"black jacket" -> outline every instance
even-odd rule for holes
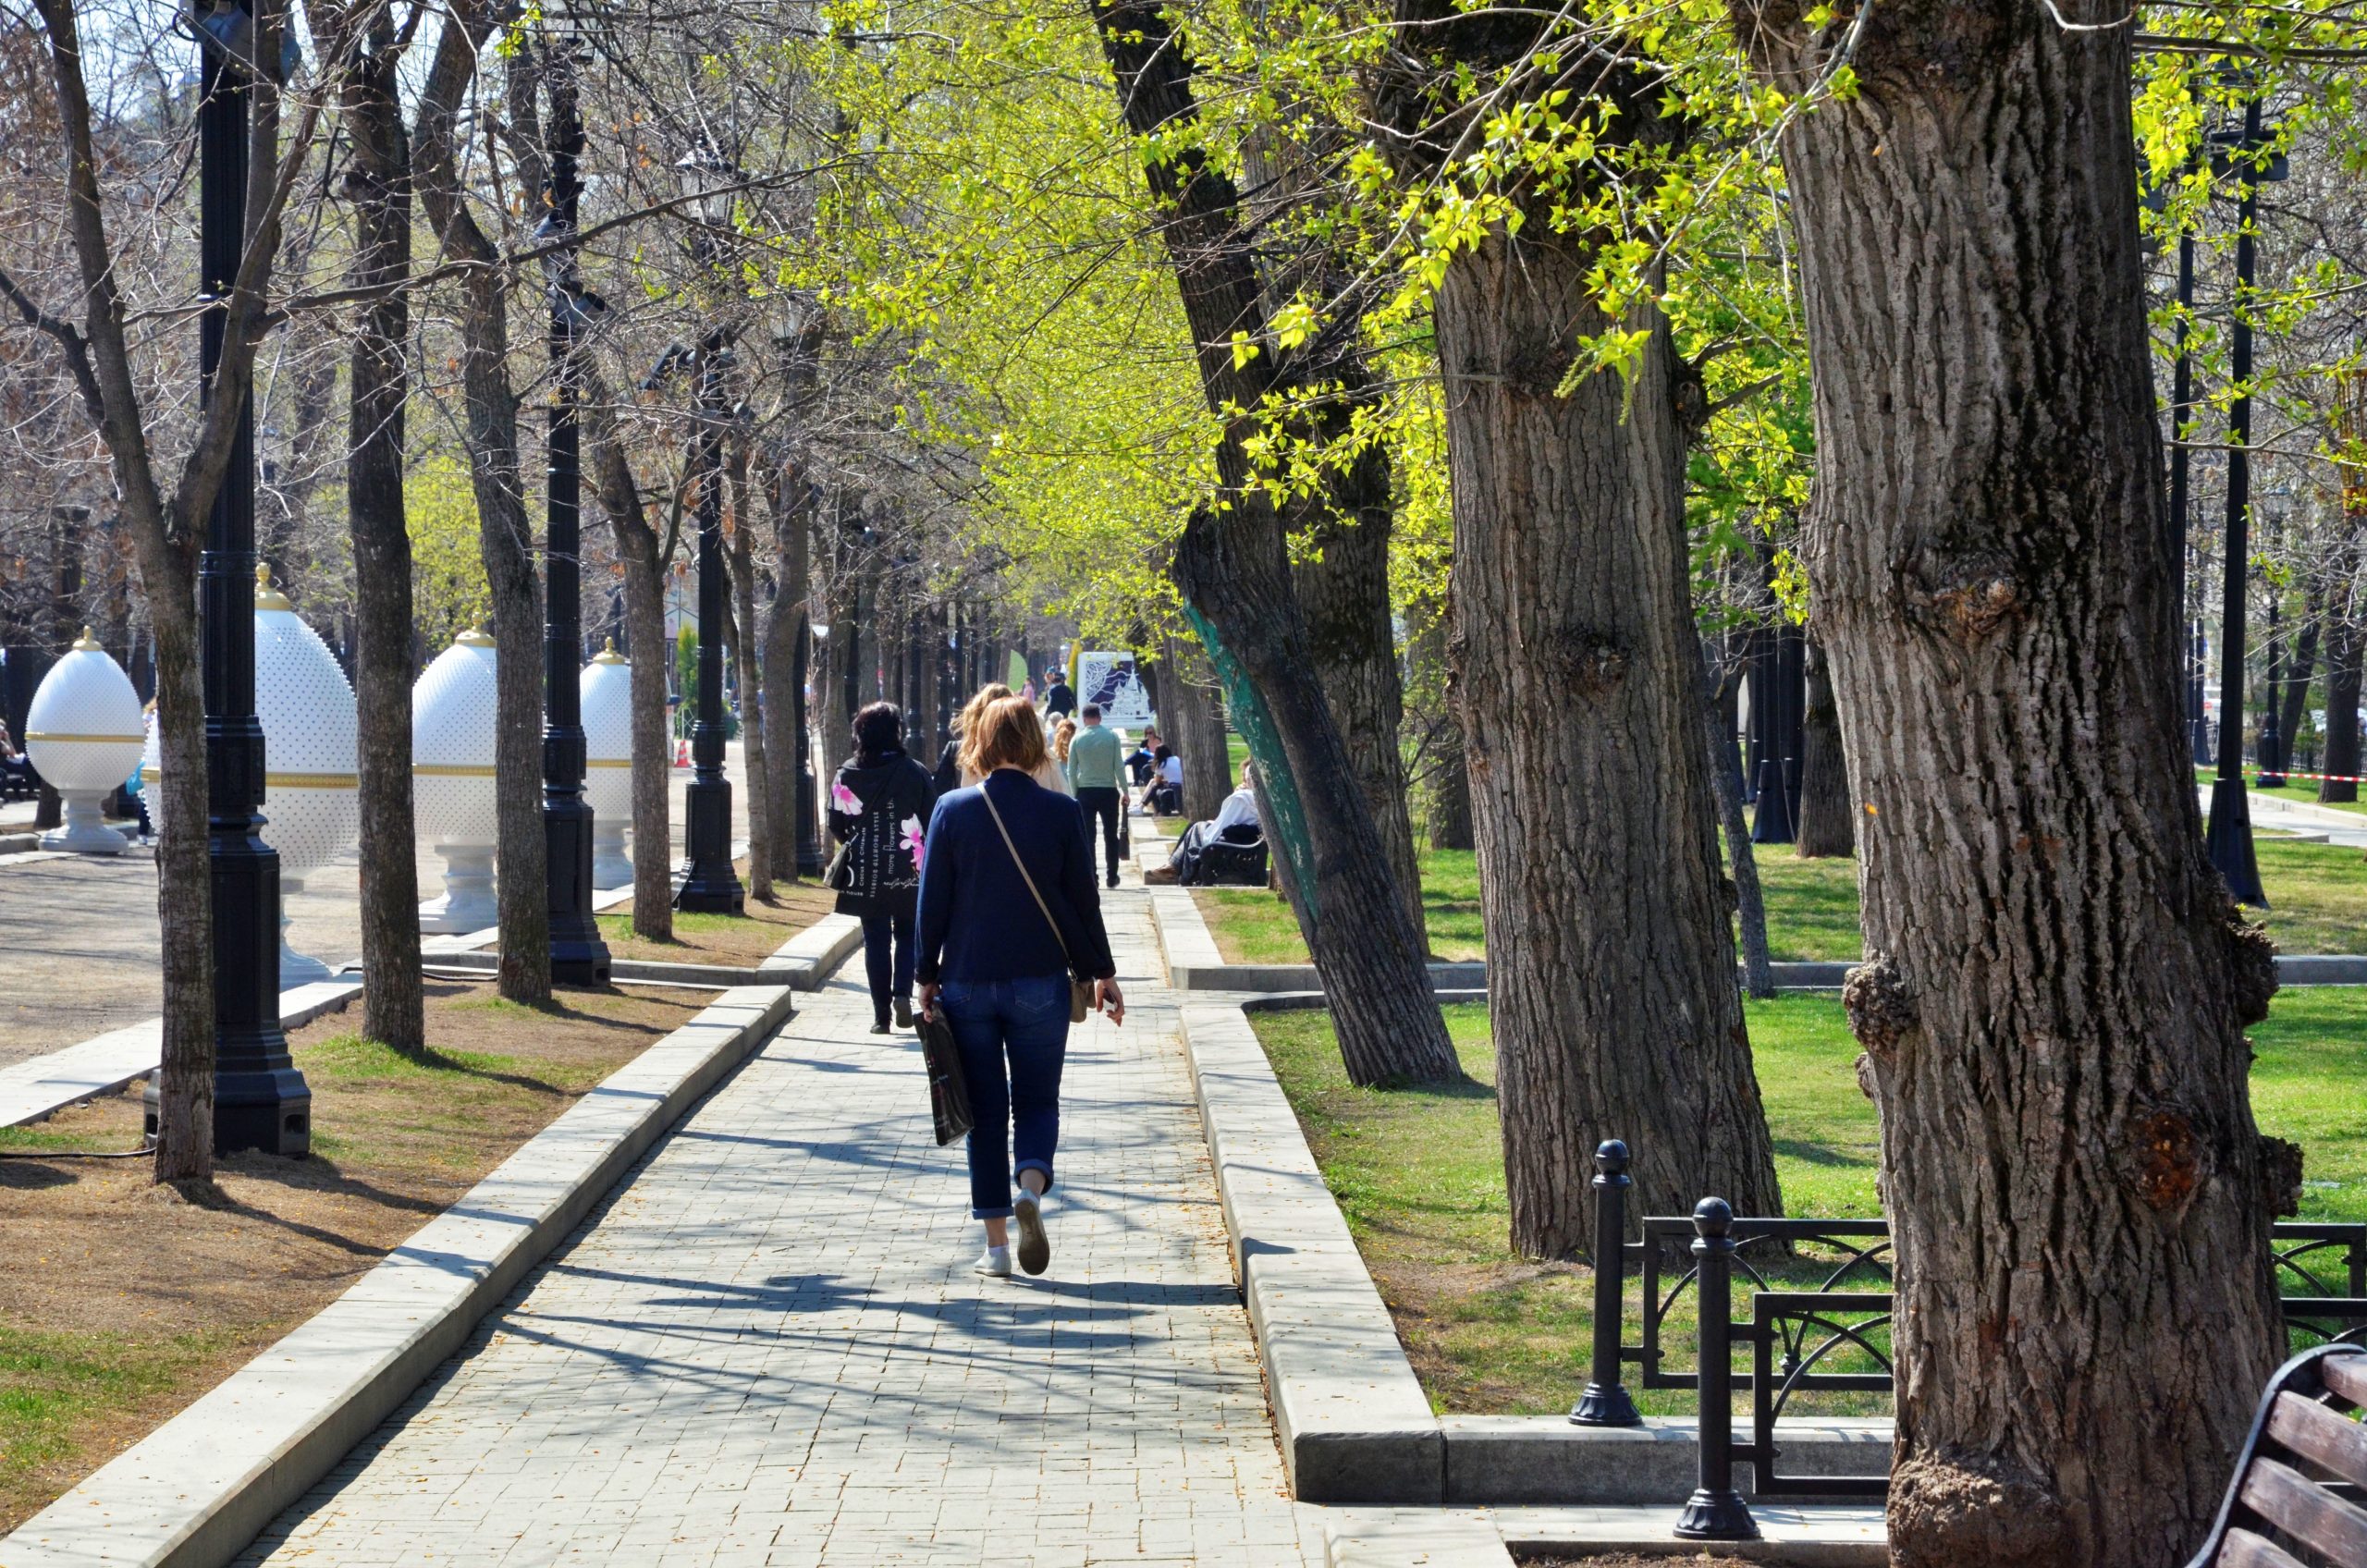
[[[1070,716],[1075,713],[1077,705],[1073,691],[1065,680],[1058,680],[1050,687],[1047,696],[1046,709],[1048,717]]]
[[[841,766],[831,787],[828,825],[835,841],[850,845],[851,885],[839,890],[835,907],[839,913],[859,915],[913,914],[916,908],[920,871],[912,845],[932,816],[937,794],[928,771],[900,749],[872,760],[853,759]],[[843,793],[852,796],[859,810],[848,812]]]

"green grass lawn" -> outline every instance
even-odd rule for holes
[[[1465,1414],[1564,1412],[1582,1386],[1590,1325],[1591,1273],[1584,1265],[1525,1261],[1507,1249],[1508,1215],[1486,1008],[1473,1004],[1443,1010],[1471,1084],[1445,1089],[1363,1090],[1347,1083],[1326,1013],[1280,1012],[1253,1015],[1256,1027],[1436,1408]],[[1875,1215],[1876,1114],[1855,1083],[1856,1047],[1834,998],[1797,996],[1747,1006],[1755,1056],[1788,1213],[1826,1217]],[[2319,987],[2281,993],[2267,1021],[2254,1028],[2253,1108],[2264,1131],[2300,1142],[2306,1152],[2303,1219],[2367,1220],[2367,988]],[[1641,1400],[1648,1412],[1688,1411],[1691,1395],[1656,1392]],[[1672,1354],[1689,1354],[1689,1329],[1678,1323],[1669,1339]],[[1879,1407],[1830,1395],[1825,1411]]]
[[[2273,907],[2262,918],[2283,952],[2324,954],[2367,953],[2367,857],[2350,848],[2263,839],[2255,845],[2263,887]],[[1757,863],[1769,912],[1771,957],[1779,962],[1813,960],[1851,961],[1861,955],[1856,862],[1846,859],[1801,860],[1784,849],[1760,851]],[[1220,951],[1229,962],[1305,963],[1308,957],[1291,912],[1278,895],[1256,889],[1197,888],[1193,892]],[[1420,856],[1432,956],[1454,961],[1486,956],[1475,857],[1470,851],[1428,851]]]

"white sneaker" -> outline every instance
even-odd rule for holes
[[[973,1265],[974,1272],[989,1277],[1010,1277],[1013,1271],[1010,1247],[987,1247]]]
[[[1050,1249],[1038,1195],[1022,1186],[1015,1197],[1013,1221],[1020,1232],[1016,1250],[1020,1267],[1030,1276],[1041,1275],[1049,1264]]]

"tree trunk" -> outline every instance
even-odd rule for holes
[[[1166,641],[1168,668],[1160,683],[1159,717],[1168,729],[1167,741],[1184,764],[1184,815],[1187,821],[1213,820],[1222,802],[1234,787],[1224,722],[1205,656],[1190,643],[1177,637]]]
[[[1636,1178],[1645,1213],[1686,1213],[1703,1194],[1725,1196],[1741,1214],[1780,1214],[1782,1203],[1735,978],[1735,949],[1718,861],[1680,488],[1683,457],[1665,325],[1658,322],[1631,389],[1608,374],[1588,377],[1565,399],[1551,396],[1572,337],[1608,328],[1587,296],[1585,251],[1549,234],[1542,219],[1517,238],[1497,232],[1450,269],[1436,312],[1445,377],[1454,522],[1453,651],[1473,796],[1515,1248],[1527,1256],[1567,1256],[1591,1247],[1590,1151],[1614,1136],[1638,1149]]]
[[[2347,585],[2330,596],[2327,632],[2328,704],[2323,770],[2327,777],[2320,781],[2318,799],[2325,803],[2352,802],[2359,799],[2358,778],[2361,772],[2361,737],[2359,712],[2362,692],[2362,650],[2367,650],[2355,597]]]
[[[409,318],[407,293],[393,288],[363,307],[351,351],[349,411],[348,513],[355,575],[353,674],[357,706],[364,1035],[399,1050],[416,1053],[425,1047],[413,810],[411,639],[412,627],[411,557],[403,484]],[[349,277],[355,288],[389,286],[408,276],[411,260],[411,154],[397,80],[402,55],[387,12],[374,10],[343,83],[345,126],[351,151],[344,189],[355,210],[355,245]]]
[[[671,547],[646,516],[640,491],[616,429],[613,399],[597,376],[587,372],[585,399],[581,414],[589,446],[597,497],[612,527],[618,556],[625,568],[625,618],[632,654],[629,698],[632,762],[631,776],[634,875],[632,927],[635,935],[656,942],[672,939],[672,858],[669,805],[671,748],[668,738],[668,680],[674,651],[665,635],[665,562]]]
[[[496,772],[500,996],[530,1004],[546,1003],[551,995],[546,846],[541,809],[543,619],[520,468],[517,400],[508,374],[507,297],[498,251],[470,212],[455,141],[459,105],[475,74],[477,51],[486,37],[486,16],[481,4],[455,7],[439,36],[437,54],[422,93],[415,180],[423,206],[446,252],[472,263],[458,286],[460,376],[465,416],[462,430],[478,517],[480,554],[487,575],[497,655]]]
[[[2314,677],[2324,618],[2324,596],[2314,581],[2305,586],[2303,622],[2297,634],[2290,658],[2286,662],[2280,718],[2284,753],[2281,760],[2288,772],[2296,755],[2310,688]]]
[[[1425,815],[1429,847],[1432,850],[1471,851],[1474,847],[1470,789],[1461,720],[1449,663],[1446,631],[1450,612],[1442,606],[1432,606],[1414,643],[1418,689],[1428,694],[1421,753],[1427,763],[1429,786]]]
[[[1392,527],[1390,465],[1383,447],[1370,444],[1345,472],[1331,475],[1329,512],[1313,531],[1313,545],[1319,553],[1296,566],[1294,582],[1306,616],[1309,652],[1367,811],[1378,831],[1390,874],[1414,928],[1427,944],[1420,880],[1408,805],[1409,789],[1400,741],[1404,691],[1393,638],[1389,575],[1390,539]]]
[[[1170,149],[1145,165],[1154,197],[1172,214],[1160,228],[1196,345],[1204,392],[1211,410],[1228,412],[1216,457],[1223,504],[1196,508],[1177,545],[1171,573],[1227,695],[1229,712],[1257,760],[1263,821],[1331,1005],[1347,1072],[1355,1083],[1455,1080],[1463,1076],[1424,965],[1425,943],[1388,871],[1381,842],[1321,687],[1312,677],[1306,621],[1291,579],[1284,522],[1255,479],[1247,444],[1275,384],[1270,353],[1245,361],[1234,349],[1234,333],[1265,338],[1251,235],[1241,227],[1233,183],[1177,134],[1195,129],[1194,67],[1164,13],[1147,0],[1125,0],[1091,8],[1130,132]]]
[[[798,853],[801,839],[810,831],[803,814],[814,803],[805,779],[811,744],[804,693],[811,583],[810,501],[807,481],[798,465],[780,459],[769,465],[765,487],[775,531],[775,589],[763,637],[763,692],[767,713],[774,717],[775,755],[768,772],[773,870],[775,876],[793,883],[800,878]]]
[[[1851,855],[1855,850],[1855,814],[1827,659],[1822,644],[1811,636],[1805,645],[1805,690],[1796,852],[1799,859]]]
[[[1897,1437],[1887,1516],[1893,1561],[1904,1568],[2152,1567],[2183,1561],[2214,1518],[2262,1378],[2284,1352],[2267,1240],[2279,1166],[2252,1122],[2244,1026],[2263,1017],[2275,982],[2266,938],[2243,924],[2207,857],[2180,715],[2177,567],[2167,534],[2138,241],[2128,31],[2092,0],[2049,11],[1992,3],[1897,9],[1858,40],[1856,94],[1825,100],[1785,133],[1820,429],[1815,508],[1804,549],[1858,797],[1866,957],[1844,994],[1882,1120],[1882,1184],[1896,1252]],[[1744,8],[1739,26],[1780,85],[1802,84],[1825,58],[1793,10]]]
[[[1734,680],[1718,682],[1707,707],[1709,770],[1720,827],[1728,851],[1734,906],[1740,935],[1744,991],[1752,998],[1768,999],[1777,995],[1772,971],[1764,899],[1736,780],[1731,769],[1721,765],[1719,753],[1732,751],[1732,731],[1726,728],[1723,697]]]
[[[727,472],[733,525],[726,551],[730,572],[733,625],[730,636],[739,680],[741,729],[749,829],[746,888],[747,895],[771,902],[775,826],[770,768],[766,744],[767,726],[758,644],[754,553],[754,521],[748,480],[749,454],[745,441],[733,441]]]

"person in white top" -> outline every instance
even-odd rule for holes
[[[1145,882],[1151,884],[1192,884],[1199,880],[1200,864],[1207,849],[1217,841],[1254,845],[1263,834],[1254,783],[1254,764],[1245,760],[1239,788],[1225,798],[1215,819],[1196,823],[1182,836],[1168,865],[1145,872]]]

